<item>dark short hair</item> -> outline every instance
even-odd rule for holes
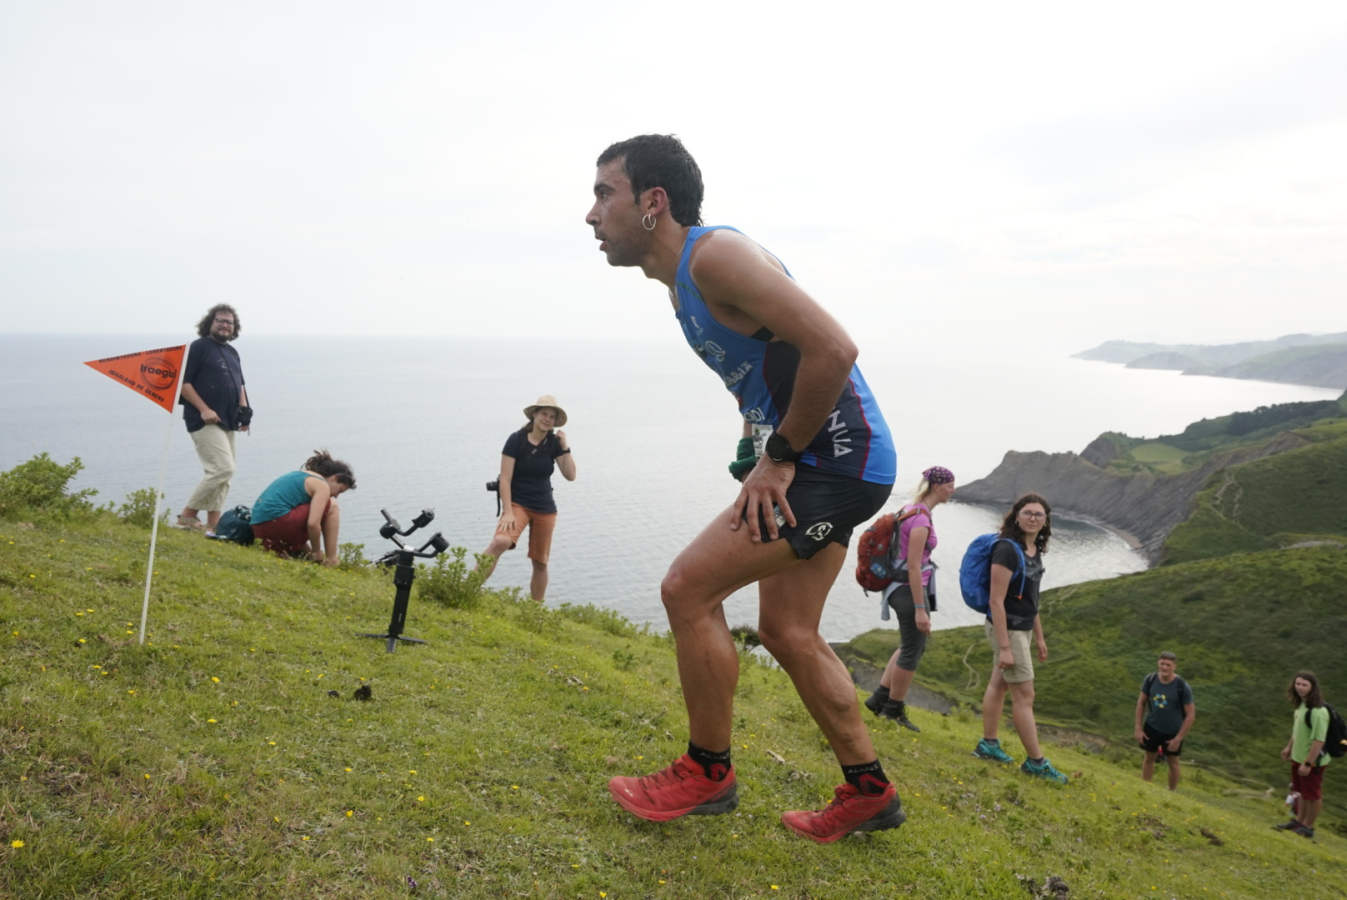
[[[646,190],[655,187],[662,187],[669,197],[671,215],[681,226],[701,225],[701,207],[704,189],[700,170],[696,162],[677,137],[673,135],[646,134],[637,136],[611,145],[598,157],[596,165],[603,166],[620,158],[636,199]]]
[[[1177,661],[1177,656],[1174,652],[1166,650],[1159,652],[1158,659],[1162,660]]]
[[[220,303],[212,307],[200,321],[197,326],[198,337],[205,338],[210,335],[213,321],[216,315],[221,312],[226,312],[232,315],[234,319],[234,325],[231,337],[227,339],[231,341],[238,337],[241,331],[239,316],[235,309],[229,304]]]
[[[1046,515],[1043,528],[1037,534],[1035,544],[1038,553],[1045,553],[1051,533],[1051,508],[1045,499],[1038,494],[1030,493],[1022,496],[1016,501],[1003,521],[1000,531],[1000,536],[1004,538],[1010,538],[1023,545],[1024,531],[1018,526],[1017,517],[1022,508],[1030,503],[1036,503],[1042,506]]]
[[[347,463],[333,458],[327,450],[315,450],[313,455],[305,462],[303,467],[325,478],[337,475],[337,481],[352,491],[356,488],[355,476]]]

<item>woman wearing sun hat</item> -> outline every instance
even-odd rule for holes
[[[935,610],[935,588],[930,557],[937,541],[930,514],[935,506],[950,499],[955,490],[955,476],[948,468],[933,466],[923,472],[912,503],[904,506],[900,512],[915,511],[899,523],[899,554],[907,563],[908,580],[902,583],[895,582],[885,589],[885,602],[897,615],[900,632],[900,644],[887,664],[879,686],[864,703],[876,715],[889,718],[914,731],[921,731],[906,715],[905,698],[925,649],[931,626],[929,612]],[[911,577],[913,572],[920,572],[920,577]]]
[[[544,395],[523,410],[527,424],[507,437],[502,452],[498,488],[502,511],[494,535],[483,553],[491,557],[484,576],[489,577],[502,553],[515,547],[524,530],[529,530],[528,555],[532,564],[530,590],[533,600],[542,603],[548,582],[548,561],[557,512],[550,479],[555,467],[569,482],[576,479],[576,466],[564,432],[558,429],[567,423],[567,415],[554,396]]]

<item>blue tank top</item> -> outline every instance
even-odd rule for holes
[[[252,509],[251,516],[251,524],[256,525],[280,518],[296,507],[310,502],[311,498],[303,486],[307,478],[316,478],[320,476],[296,470],[281,476],[273,481],[259,496]]]
[[[788,342],[770,340],[770,334],[744,336],[724,326],[712,317],[689,272],[689,261],[695,242],[708,232],[729,226],[689,228],[676,274],[677,319],[690,346],[734,394],[746,422],[778,426],[788,410],[800,352]],[[892,484],[896,476],[896,453],[890,431],[858,367],[853,365],[849,378],[823,426],[804,449],[800,462],[826,472],[880,484]]]

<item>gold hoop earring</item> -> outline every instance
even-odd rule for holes
[[[641,220],[642,227],[647,231],[654,231],[656,226],[656,221],[653,215],[649,213],[646,213]]]

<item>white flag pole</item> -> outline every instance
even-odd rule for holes
[[[161,516],[163,497],[163,487],[166,475],[167,459],[169,448],[169,442],[176,420],[172,413],[178,404],[190,349],[190,343],[183,355],[174,396],[173,406],[170,410],[170,419],[164,431],[158,480],[155,489],[155,504],[147,566],[145,587],[139,633],[139,645],[145,645],[148,609],[154,565],[158,526]]]

